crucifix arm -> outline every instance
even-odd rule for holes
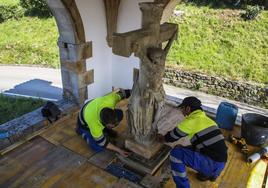
[[[173,35],[169,40],[167,45],[165,46],[164,50],[165,54],[167,54],[169,50],[170,49],[173,42],[177,37],[177,31],[179,30],[176,29]]]

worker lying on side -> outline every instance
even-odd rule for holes
[[[186,169],[185,165],[197,171],[197,178],[202,181],[210,180],[214,182],[224,168],[227,158],[227,148],[225,143],[224,138],[220,130],[217,126],[215,122],[205,115],[201,107],[201,101],[195,97],[186,97],[180,105],[178,106],[185,118],[181,123],[171,131],[161,138],[167,142],[174,142],[182,138],[189,137],[191,145],[187,147],[177,146],[172,149],[170,155],[170,160],[173,179],[175,181],[177,188],[189,188],[190,186],[189,181],[186,174]]]
[[[78,116],[76,132],[83,137],[83,138],[92,149],[97,152],[103,151],[106,148],[117,152],[123,156],[127,157],[129,153],[122,149],[116,146],[109,141],[109,137],[114,137],[116,132],[111,129],[116,127],[123,118],[123,111],[119,109],[115,109],[116,104],[122,99],[130,97],[130,90],[126,90],[120,89],[120,92],[113,92],[109,94],[102,97],[97,98],[86,103],[81,109]]]

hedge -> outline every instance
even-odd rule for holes
[[[24,13],[24,11],[22,7],[18,4],[6,4],[0,3],[0,23],[1,23],[9,19],[18,19],[22,17]]]
[[[51,17],[52,15],[52,14],[49,8],[44,0],[20,0],[20,4],[22,7],[26,9],[25,14],[25,15],[30,16],[47,17]]]

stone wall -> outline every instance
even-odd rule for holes
[[[249,104],[258,106],[268,108],[268,86],[261,85],[228,80],[224,78],[221,78],[213,76],[208,76],[203,74],[186,71],[179,70],[168,66],[165,73],[164,82],[166,84],[189,89],[198,90],[207,93],[231,99]]]
[[[58,124],[67,118],[74,117],[76,117],[76,113],[77,113],[79,109],[78,106],[70,101],[65,100],[61,100],[56,103],[56,104],[61,110],[61,115],[57,121],[50,124],[47,119],[42,116],[41,111],[42,107],[39,108],[33,111],[23,115],[22,116],[5,123],[0,126],[0,155],[4,153],[1,152],[5,152],[5,148],[6,148],[18,142],[22,143],[30,139],[38,133],[38,131],[43,130],[49,127],[48,125],[50,125],[54,126]]]

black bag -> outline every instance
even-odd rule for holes
[[[41,110],[42,116],[47,118],[51,124],[53,122],[51,121],[56,121],[59,117],[61,113],[61,111],[58,107],[57,105],[52,102],[48,101]]]

